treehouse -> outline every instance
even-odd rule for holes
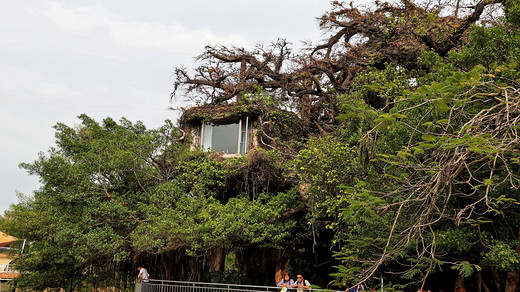
[[[185,112],[180,120],[180,126],[187,136],[192,142],[192,147],[199,147],[205,151],[214,151],[220,153],[225,157],[231,157],[245,154],[251,149],[259,146],[257,135],[258,128],[261,111],[259,107],[254,105],[232,104],[224,105],[208,105],[192,107]]]

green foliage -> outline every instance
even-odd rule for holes
[[[118,122],[108,118],[100,124],[85,115],[80,116],[81,127],[73,128],[63,124],[56,125],[56,146],[33,162],[20,165],[31,174],[39,176],[43,186],[33,195],[12,206],[0,222],[2,230],[31,242],[28,252],[17,258],[16,265],[24,274],[17,280],[20,286],[42,290],[48,287],[73,286],[87,277],[120,276],[129,274],[133,259],[146,255],[168,258],[173,255],[191,269],[205,271],[210,251],[217,249],[227,253],[227,270],[212,272],[213,279],[235,279],[227,272],[242,273],[248,250],[284,250],[296,254],[313,240],[313,246],[334,251],[335,284],[342,287],[354,282],[369,281],[375,286],[380,274],[390,278],[389,291],[403,291],[435,274],[451,269],[463,277],[474,277],[476,272],[497,271],[501,273],[520,270],[518,248],[520,159],[518,131],[520,120],[519,0],[504,1],[505,15],[502,23],[473,27],[462,47],[443,54],[441,49],[424,50],[418,43],[428,39],[439,45],[456,31],[459,23],[440,16],[437,10],[424,10],[424,14],[383,16],[383,40],[404,55],[383,65],[375,61],[352,77],[347,94],[314,101],[306,105],[337,102],[320,108],[334,113],[334,122],[327,127],[315,124],[324,134],[305,132],[298,113],[283,110],[290,105],[256,85],[254,93],[243,93],[233,106],[197,107],[187,112],[186,119],[232,118],[246,114],[262,116],[262,134],[274,141],[271,151],[256,149],[243,157],[221,160],[218,155],[189,150],[188,145],[178,142],[179,132],[168,120],[160,129],[149,130],[141,123],[134,124],[124,119]],[[280,149],[289,149],[298,145],[295,157]],[[413,32],[413,40],[404,40],[405,31]],[[437,26],[442,19],[453,26]],[[308,67],[319,66],[317,59]]]
[[[223,179],[228,173],[223,164],[215,160],[210,158],[205,154],[201,152],[194,152],[179,163],[178,167],[181,174],[177,178],[185,190],[192,193],[193,196],[210,195],[214,195],[218,187],[223,186]]]
[[[329,205],[338,203],[335,198],[341,198],[342,191],[339,186],[348,185],[352,185],[355,181],[355,176],[357,172],[355,168],[355,148],[341,142],[341,140],[331,136],[313,138],[307,143],[306,148],[300,151],[295,161],[295,167],[299,180],[305,187],[305,193],[309,196],[318,204],[317,207],[320,208],[319,204]]]
[[[456,66],[453,63],[447,62],[440,56],[435,52],[431,50],[427,51],[423,50],[421,54],[417,60],[419,67],[414,70],[411,74],[412,77],[417,78],[416,81],[418,85],[427,84],[434,82],[441,82],[458,70]]]
[[[215,247],[236,250],[252,245],[261,248],[279,248],[289,235],[295,224],[294,220],[284,215],[297,198],[297,191],[269,193],[269,187],[251,197],[247,192],[225,197],[226,189],[233,190],[224,183],[247,167],[257,167],[276,175],[281,166],[278,154],[253,150],[247,157],[223,162],[204,152],[188,150],[188,145],[174,142],[179,134],[170,122],[155,130],[147,130],[141,123],[133,124],[123,119],[119,124],[108,118],[100,125],[86,115],[81,115],[82,126],[76,129],[60,123],[56,127],[57,146],[34,162],[21,165],[31,173],[39,176],[43,185],[34,196],[12,206],[5,216],[1,228],[12,235],[32,242],[31,252],[17,258],[17,268],[25,273],[18,280],[20,287],[45,288],[79,284],[88,277],[132,273],[128,268],[139,253],[162,254],[177,250],[192,257]]]
[[[341,124],[338,130],[341,136],[346,136],[347,143],[354,146],[361,139],[363,134],[375,125],[374,120],[378,116],[378,112],[368,105],[366,103],[363,99],[349,98],[343,98],[340,104],[341,112],[338,114],[337,119]]]
[[[481,271],[481,267],[477,265],[471,264],[469,262],[465,261],[462,262],[454,265],[452,267],[453,270],[457,270],[460,275],[464,277],[468,277],[472,275],[475,271]]]
[[[496,242],[489,251],[484,254],[483,261],[495,267],[497,270],[509,272],[510,271],[518,271],[520,268],[520,255],[511,244],[507,244],[503,242],[497,241]],[[518,245],[518,242],[513,242],[517,245]]]
[[[508,1],[504,1],[504,10],[506,19],[508,24],[509,24],[514,28],[518,29],[520,25],[520,2],[517,0],[506,0]]]
[[[437,248],[439,252],[446,252],[455,255],[464,255],[469,253],[472,247],[472,246],[466,243],[473,242],[479,239],[479,234],[471,230],[457,229],[442,229],[436,232],[436,238]]]
[[[67,287],[73,282],[79,284],[82,278],[91,276],[84,272],[91,265],[100,267],[110,263],[116,266],[123,266],[132,259],[133,250],[129,246],[128,235],[139,223],[144,214],[139,211],[138,204],[146,204],[150,201],[146,193],[147,189],[167,179],[169,175],[169,168],[163,168],[160,161],[172,156],[175,150],[181,152],[184,147],[172,146],[172,141],[178,134],[168,120],[163,128],[151,131],[146,129],[141,123],[133,124],[124,119],[118,124],[108,117],[101,125],[85,115],[79,117],[83,125],[75,130],[63,124],[56,125],[56,148],[51,149],[47,155],[42,154],[33,164],[25,163],[21,165],[31,173],[39,176],[43,186],[35,193],[34,198],[14,206],[4,215],[7,219],[2,222],[2,229],[15,236],[33,242],[29,252],[16,259],[17,268],[25,273],[18,279],[19,285],[42,289],[48,287]],[[116,271],[99,271],[103,273],[120,272]]]
[[[355,79],[352,83],[352,87],[348,99],[361,99],[365,101],[365,103],[377,108],[383,108],[388,109],[389,105],[392,101],[400,99],[400,97],[404,90],[413,87],[410,83],[409,78],[403,68],[394,64],[385,64],[385,68],[383,70],[379,70],[373,67],[369,67],[367,70],[356,75]]]
[[[184,248],[188,250],[190,254],[216,246],[228,249],[235,249],[253,244],[275,247],[289,235],[290,230],[295,224],[291,221],[279,222],[281,215],[295,199],[295,192],[281,193],[274,196],[260,195],[256,200],[252,201],[245,197],[231,198],[225,205],[210,196],[197,195],[182,192],[178,185],[170,182],[166,185],[160,186],[161,192],[156,193],[158,197],[152,200],[161,202],[142,207],[149,215],[149,220],[139,225],[132,235],[134,246],[139,250],[146,250],[162,252],[173,249]],[[177,194],[169,198],[160,194],[167,189],[168,194]]]
[[[518,75],[516,63],[518,42],[514,33],[510,35],[498,28],[476,28],[472,35],[473,40],[456,57],[472,71],[460,71],[432,52],[423,53],[421,62],[429,72],[417,70],[413,74],[426,74],[417,78],[422,85],[412,92],[402,88],[392,95],[393,107],[386,111],[376,111],[370,107],[354,106],[360,91],[354,91],[352,99],[344,102],[342,117],[348,122],[370,117],[364,124],[373,127],[365,130],[362,124],[345,123],[350,134],[357,130],[356,137],[362,137],[360,145],[370,150],[365,157],[373,157],[369,163],[388,179],[382,184],[370,170],[359,177],[360,183],[353,187],[346,187],[340,200],[343,207],[341,214],[330,227],[337,231],[333,241],[339,248],[336,255],[341,262],[335,275],[338,283],[361,281],[380,270],[384,270],[391,266],[392,272],[401,274],[394,281],[406,285],[425,278],[448,266],[464,277],[472,277],[475,272],[493,267],[503,271],[510,271],[517,267],[517,254],[512,245],[489,245],[490,238],[500,238],[499,242],[514,240],[518,235],[507,230],[491,236],[492,229],[505,225],[519,226],[515,219],[518,214],[516,186],[519,182],[516,145],[516,122],[519,114]],[[489,41],[494,43],[484,50],[480,46]],[[499,62],[511,62],[497,67]],[[488,69],[479,65],[484,61]]]
[[[520,42],[520,35],[517,29],[510,29],[504,26],[487,28],[485,27],[475,26],[469,36],[469,39],[464,49],[460,52],[451,51],[449,57],[452,62],[468,70],[477,65],[482,65],[488,68],[495,67],[500,64],[515,62],[517,63],[520,61],[518,57],[520,53],[520,49],[518,45]]]

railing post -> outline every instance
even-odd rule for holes
[[[262,286],[246,285],[223,283],[188,282],[161,280],[155,280],[151,279],[149,284],[147,283],[150,289],[144,289],[140,283],[136,283],[135,292],[239,292],[243,291],[250,292],[281,292],[279,288],[274,286]],[[305,289],[304,292],[345,292],[343,291],[339,291],[316,289]],[[296,292],[296,289],[291,288],[286,292]]]

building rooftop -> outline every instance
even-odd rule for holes
[[[17,238],[14,237],[6,234],[0,231],[0,247],[5,247],[14,242],[17,241]]]

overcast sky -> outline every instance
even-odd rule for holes
[[[16,191],[29,195],[39,187],[38,179],[18,167],[20,162],[34,162],[39,152],[47,152],[54,144],[54,125],[59,122],[72,126],[78,124],[77,116],[84,113],[100,122],[107,116],[119,120],[122,116],[133,122],[140,120],[149,128],[158,128],[166,118],[176,121],[177,113],[167,108],[179,104],[171,104],[169,98],[174,80],[172,76],[173,69],[180,66],[195,67],[194,57],[201,53],[204,46],[217,44],[250,47],[259,42],[268,44],[282,37],[297,45],[303,40],[318,41],[322,36],[315,20],[330,8],[330,0],[182,0],[156,0],[140,1],[130,0],[82,1],[70,0],[64,1],[0,0],[0,131],[2,139],[0,146],[0,215],[17,200]]]

